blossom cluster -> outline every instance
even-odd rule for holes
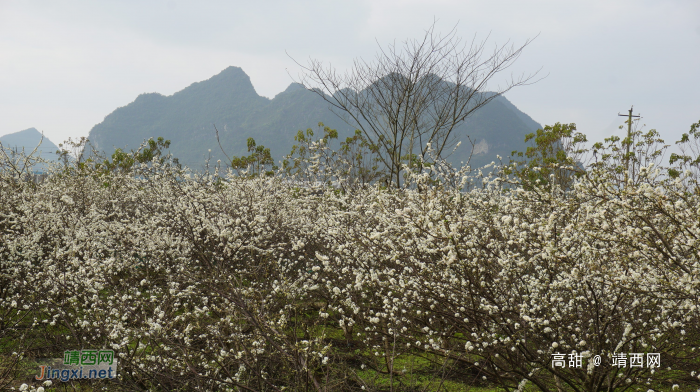
[[[604,170],[578,179],[571,189],[510,187],[496,176],[465,192],[464,171],[446,172],[447,181],[427,181],[427,173],[411,173],[403,189],[368,186],[343,192],[315,184],[301,186],[282,177],[242,178],[231,173],[196,176],[154,160],[128,172],[98,173],[88,165],[58,168],[42,183],[19,181],[13,171],[0,171],[0,341],[9,348],[0,361],[17,366],[28,357],[60,357],[65,350],[93,347],[114,350],[120,365],[119,386],[127,390],[166,389],[238,390],[325,389],[373,389],[372,380],[360,375],[365,368],[398,380],[407,375],[404,358],[419,357],[434,364],[434,376],[516,388],[530,384],[546,392],[567,385],[578,390],[621,390],[636,385],[656,388],[669,380],[690,385],[699,384],[700,197],[688,191],[682,179],[664,180],[651,166],[641,170],[640,181],[621,187],[611,185]],[[558,352],[610,356],[617,352],[660,353],[662,368],[621,368],[604,365],[579,369],[551,367],[551,354]]]

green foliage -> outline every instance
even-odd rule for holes
[[[511,165],[505,169],[505,174],[514,175],[527,190],[539,187],[551,188],[552,185],[557,185],[564,189],[569,189],[576,177],[580,177],[584,171],[578,158],[587,151],[581,147],[587,140],[585,135],[576,131],[576,124],[562,124],[557,122],[554,126],[548,126],[526,135],[525,142],[531,142],[533,145],[527,147],[525,152],[512,151],[512,157],[527,158],[527,160],[515,161],[511,160]]]
[[[356,130],[352,137],[348,137],[345,141],[341,143],[340,152],[343,157],[350,163],[349,167],[345,175],[362,185],[366,185],[386,178],[386,172],[380,169],[380,160],[378,156],[379,152],[378,146],[369,142],[364,136],[360,130]]]
[[[142,145],[137,151],[126,152],[118,147],[111,156],[112,160],[105,159],[100,163],[95,164],[96,169],[106,172],[130,172],[135,164],[151,164],[154,160],[163,165],[170,156],[164,155],[164,151],[170,147],[170,140],[166,140],[162,137],[158,137],[155,141],[151,137],[146,143],[145,147]],[[92,158],[88,158],[84,164],[92,161]],[[178,164],[177,158],[175,158],[173,163]]]
[[[274,165],[274,161],[269,148],[265,148],[263,145],[257,146],[255,141],[252,137],[247,139],[247,144],[248,152],[252,152],[249,156],[233,157],[231,161],[231,167],[240,174],[250,177],[256,177],[261,175],[272,176],[278,167]]]
[[[640,129],[633,129],[626,138],[614,135],[593,144],[590,150],[583,147],[583,143],[587,142],[586,136],[576,131],[576,124],[557,124],[553,126],[547,126],[526,137],[525,141],[533,144],[524,152],[513,151],[513,157],[524,158],[518,161],[513,160],[503,170],[504,176],[513,176],[518,184],[529,190],[537,188],[551,189],[553,184],[565,189],[570,189],[575,179],[584,176],[596,176],[603,178],[613,187],[621,189],[632,183],[637,184],[650,181],[648,171],[653,167],[662,170],[661,164],[667,147],[656,128],[645,132]],[[671,154],[670,164],[677,166],[664,169],[671,179],[679,177],[684,170],[693,172],[696,181],[700,161],[697,157],[700,150],[698,141],[700,140],[699,123],[691,125],[691,131],[677,143],[686,154]],[[590,152],[592,153],[587,162],[582,158]]]
[[[283,162],[283,167],[286,174],[301,181],[319,182],[328,185],[335,181],[341,180],[339,186],[343,188],[368,185],[386,177],[385,171],[381,170],[377,147],[368,142],[360,130],[356,130],[352,137],[348,137],[340,143],[337,149],[331,149],[331,142],[338,139],[338,131],[318,122],[318,129],[324,133],[322,137],[314,140],[314,130],[310,128],[305,131],[299,130],[294,138],[296,143]]]
[[[649,180],[643,172],[653,167],[660,169],[666,149],[670,146],[664,144],[664,140],[660,138],[659,132],[655,129],[644,132],[635,128],[630,136],[623,139],[615,135],[604,139],[604,141],[595,143],[592,148],[595,161],[588,166],[589,172],[594,171],[600,174],[605,173],[606,180],[612,186],[621,189],[631,184],[636,184]]]
[[[323,137],[317,140],[313,140],[314,132],[312,128],[308,128],[305,132],[299,129],[293,140],[299,144],[293,144],[292,149],[287,158],[283,162],[283,166],[288,174],[299,172],[303,167],[305,170],[305,163],[308,163],[310,156],[316,149],[316,144],[328,145],[330,141],[338,138],[338,131],[326,126],[321,122],[318,123],[319,130],[323,129]]]
[[[105,187],[111,187],[115,176],[126,175],[148,176],[157,166],[161,168],[170,167],[181,174],[182,168],[177,158],[173,158],[171,153],[166,153],[172,142],[161,137],[144,141],[138,149],[128,152],[118,148],[108,157],[94,149],[87,138],[83,137],[77,140],[69,140],[59,145],[59,150],[56,152],[62,165],[56,176],[60,177],[65,176],[80,175],[84,177],[91,177]]]
[[[700,171],[700,120],[696,123],[692,124],[688,133],[684,133],[679,141],[675,142],[681,150],[681,154],[672,153],[669,162],[672,165],[677,164],[678,168],[669,168],[668,173],[671,178],[678,178],[683,171],[688,171],[690,175],[689,181],[693,181],[697,193],[698,187],[698,179]]]

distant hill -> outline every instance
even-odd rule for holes
[[[57,160],[56,152],[59,148],[45,136],[42,142],[42,135],[36,128],[30,128],[25,130],[13,133],[0,137],[0,142],[2,146],[20,152],[24,149],[25,155],[30,153],[41,143],[37,151],[38,156],[48,161]],[[39,165],[33,169],[35,171],[44,171],[45,169],[44,165]]]
[[[257,144],[269,147],[276,161],[291,151],[294,136],[299,129],[317,128],[318,121],[338,130],[342,140],[352,134],[355,128],[345,123],[329,110],[329,105],[319,96],[294,83],[272,99],[259,96],[247,75],[239,67],[229,67],[211,78],[194,84],[170,96],[153,93],[139,95],[135,101],[108,114],[102,123],[95,125],[89,133],[89,138],[95,147],[109,154],[116,148],[136,149],[147,138],[161,136],[172,141],[170,151],[184,164],[194,169],[201,169],[206,158],[211,155],[213,161],[225,159],[216,141],[214,125],[218,128],[222,147],[229,156],[247,155],[246,141],[249,136],[255,138]],[[499,97],[477,111],[456,130],[457,140],[464,140],[459,150],[449,159],[454,162],[466,161],[471,149],[465,136],[469,136],[478,144],[471,166],[482,165],[496,159],[496,153],[506,158],[513,149],[523,150],[524,136],[541,126],[503,97]]]

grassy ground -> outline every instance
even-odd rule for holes
[[[434,367],[431,362],[418,356],[401,356],[395,360],[395,366],[403,371],[402,377],[392,379],[386,374],[368,368],[362,369],[354,369],[355,374],[368,391],[389,391],[391,383],[395,391],[456,392],[502,392],[502,389],[484,386],[476,386],[460,381],[436,378],[433,373]],[[11,377],[15,379],[3,390],[18,390],[23,383],[37,387],[42,386],[44,381],[38,381],[33,378],[37,374],[38,364],[32,360],[23,360]],[[83,380],[78,382],[72,381],[64,383],[58,380],[52,380],[52,385],[44,388],[46,392],[57,391],[80,391],[89,392],[99,390],[110,390],[110,381],[95,381]],[[0,385],[5,385],[1,381]]]

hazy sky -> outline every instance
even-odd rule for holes
[[[505,96],[539,123],[573,122],[594,141],[615,133],[624,119],[617,117],[632,105],[648,128],[657,128],[670,145],[700,119],[700,0],[629,1],[599,0],[563,1],[434,0],[430,1],[179,1],[175,0],[27,1],[0,0],[0,136],[35,126],[57,144],[69,137],[87,136],[91,128],[118,107],[127,105],[143,92],[157,92],[170,95],[197,81],[208,79],[230,65],[241,67],[250,77],[259,95],[274,97],[293,81],[300,69],[287,54],[303,63],[314,57],[344,70],[356,57],[373,58],[378,45],[420,37],[437,18],[436,30],[446,32],[456,25],[458,35],[468,40],[488,38],[492,45],[510,42],[517,45],[537,36],[511,70],[515,73],[539,71],[546,78],[533,85],[521,87]]]

